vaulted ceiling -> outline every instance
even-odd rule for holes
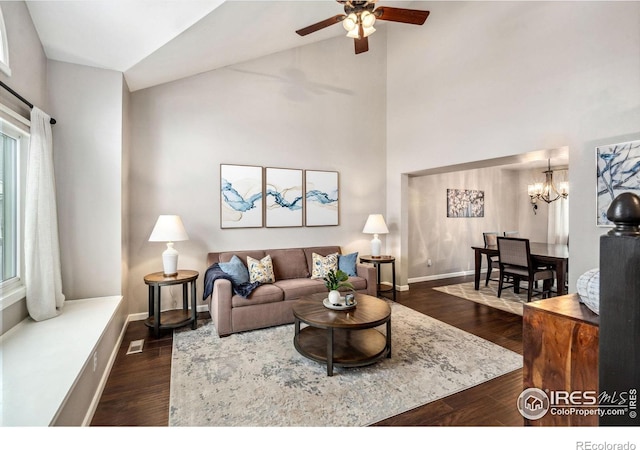
[[[124,72],[130,91],[138,90],[277,52],[346,34],[339,24],[304,37],[297,36],[295,30],[343,12],[342,6],[333,0],[295,0],[283,1],[261,0],[249,1],[239,0],[76,0],[26,1],[27,5],[46,54],[49,59]],[[398,7],[410,7],[413,2],[386,0],[379,3]],[[383,24],[380,26],[404,26],[401,24]]]

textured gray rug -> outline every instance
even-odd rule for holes
[[[522,316],[523,314],[523,306],[527,301],[527,290],[521,287],[520,294],[515,294],[512,289],[504,289],[500,298],[497,297],[497,284],[490,282],[488,286],[484,286],[484,280],[480,284],[480,289],[476,291],[474,288],[474,282],[463,283],[432,288],[435,290],[459,297],[468,300]],[[538,300],[542,297],[535,297],[531,300]]]
[[[518,354],[396,303],[392,303],[392,357],[362,368],[334,368],[334,377],[326,377],[326,367],[301,356],[293,346],[293,324],[231,335],[220,339],[210,321],[196,330],[187,330],[175,333],[172,359],[169,426],[365,426],[473,386],[522,367],[522,357]]]

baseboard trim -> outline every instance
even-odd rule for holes
[[[407,291],[409,290],[409,286],[407,285],[400,285],[396,284],[395,286],[395,290],[398,291]],[[379,284],[387,286],[392,286],[392,283],[384,281],[383,281]]]
[[[409,284],[427,281],[432,281],[442,279],[458,277],[462,276],[473,275],[475,274],[475,270],[467,270],[469,271],[464,271],[449,273],[433,275],[420,277],[411,278],[407,279]],[[486,273],[486,269],[482,269],[480,273]]]

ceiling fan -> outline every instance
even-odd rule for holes
[[[344,5],[344,14],[340,14],[311,25],[296,31],[302,37],[340,22],[347,31],[347,36],[354,39],[356,54],[362,53],[368,51],[368,36],[375,32],[374,24],[376,20],[382,20],[419,25],[423,25],[429,15],[429,11],[389,7],[375,7],[376,0],[335,0],[339,3]]]

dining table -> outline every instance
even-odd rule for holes
[[[530,246],[531,256],[534,264],[539,266],[544,265],[552,267],[556,275],[556,295],[567,295],[566,281],[569,255],[569,249],[567,244],[550,244],[546,243],[530,242]],[[483,245],[481,246],[472,246],[475,256],[475,271],[474,286],[475,290],[479,290],[480,284],[480,275],[483,255],[494,256],[499,256],[498,245]]]

